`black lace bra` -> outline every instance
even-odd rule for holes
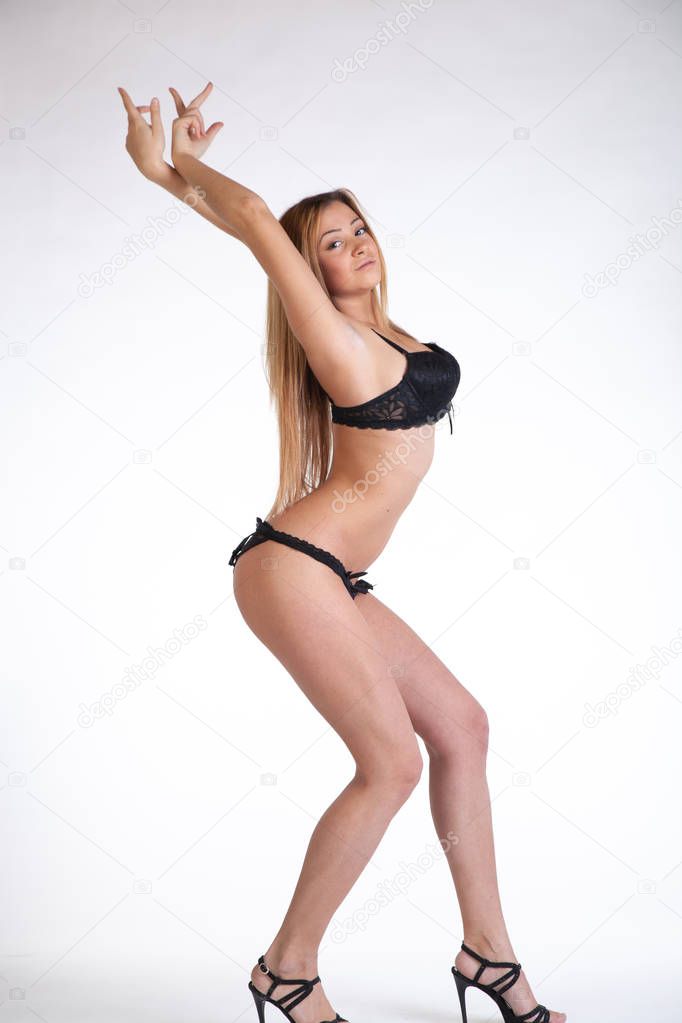
[[[360,428],[388,429],[393,430],[411,428],[440,420],[447,412],[452,435],[452,401],[460,380],[460,368],[455,356],[432,341],[425,346],[430,350],[409,351],[375,331],[387,343],[407,356],[405,370],[399,383],[376,397],[355,406],[337,406],[330,400],[332,412],[332,422]]]

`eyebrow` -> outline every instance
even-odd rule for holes
[[[325,235],[330,233],[337,232],[341,230],[341,228],[337,228],[335,229],[330,229],[324,232],[319,238],[318,243],[321,242]],[[356,220],[360,220],[363,218],[357,216],[351,220],[350,225],[351,227]]]

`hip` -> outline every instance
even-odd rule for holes
[[[356,569],[366,569],[375,561],[386,546],[408,502],[392,500],[389,495],[376,492],[349,500],[346,495],[348,488],[341,485],[343,481],[330,479],[315,490],[268,520],[274,528],[292,534],[333,552],[344,564]]]

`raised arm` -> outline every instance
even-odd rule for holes
[[[352,361],[358,366],[366,355],[364,341],[349,322],[334,305],[311,268],[263,199],[258,194],[203,163],[196,153],[201,153],[201,142],[193,139],[186,118],[194,115],[189,107],[186,114],[173,122],[173,138],[172,159],[184,179],[193,186],[201,190],[207,204],[219,218],[230,224],[258,260],[278,292],[291,328],[304,350],[312,371],[328,394],[339,373],[348,372],[349,354],[354,353]]]
[[[128,117],[128,131],[126,139],[126,149],[140,172],[149,180],[163,188],[188,205],[208,221],[237,240],[244,241],[232,226],[223,219],[205,202],[200,189],[193,188],[174,167],[163,159],[165,138],[157,99],[149,105],[135,105],[125,89],[119,86],[118,90]],[[186,109],[178,92],[170,88],[179,114]],[[151,113],[151,125],[143,118],[143,113]]]
[[[119,89],[130,118],[126,147],[143,174],[166,188],[179,198],[191,204],[201,215],[248,246],[279,293],[291,328],[304,350],[312,370],[328,394],[338,374],[348,371],[350,352],[357,367],[366,353],[363,339],[335,306],[310,267],[262,198],[254,191],[203,163],[201,157],[223,124],[217,121],[205,131],[199,105],[207,97],[211,87],[210,83],[186,108],[176,93],[176,108],[183,111],[173,122],[172,154],[173,168],[163,161],[163,134],[157,100],[148,107],[136,107],[124,91]],[[147,109],[151,114],[151,127],[141,115]]]
[[[156,174],[148,176],[150,180],[157,184],[188,205],[205,219],[226,233],[243,242],[243,238],[211,208],[201,196],[201,191],[192,187],[174,167],[164,162],[164,168],[160,168]]]
[[[310,267],[278,220],[261,197],[209,167],[193,156],[178,157],[178,167],[188,182],[204,191],[207,203],[218,216],[234,223],[241,239],[250,249],[263,268],[279,294],[291,329],[303,348],[313,372],[328,393],[339,373],[347,371],[350,353],[355,352],[354,362],[366,355],[364,341],[333,303]]]

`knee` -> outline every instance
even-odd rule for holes
[[[457,713],[441,722],[441,728],[428,747],[430,756],[440,758],[469,758],[487,754],[489,739],[489,720],[486,712],[480,703],[473,699],[464,708],[458,706]]]
[[[487,750],[489,739],[489,720],[486,712],[482,705],[475,700],[473,706],[470,708],[465,726],[472,737],[482,750]]]
[[[423,760],[417,745],[413,747],[403,747],[384,750],[382,755],[375,759],[370,767],[364,768],[358,765],[356,775],[358,779],[380,791],[384,799],[397,805],[402,804],[417,785],[421,777],[423,769]]]
[[[394,776],[396,788],[405,794],[405,798],[412,792],[419,782],[423,771],[423,759],[417,746],[407,752],[402,752],[397,762]]]

